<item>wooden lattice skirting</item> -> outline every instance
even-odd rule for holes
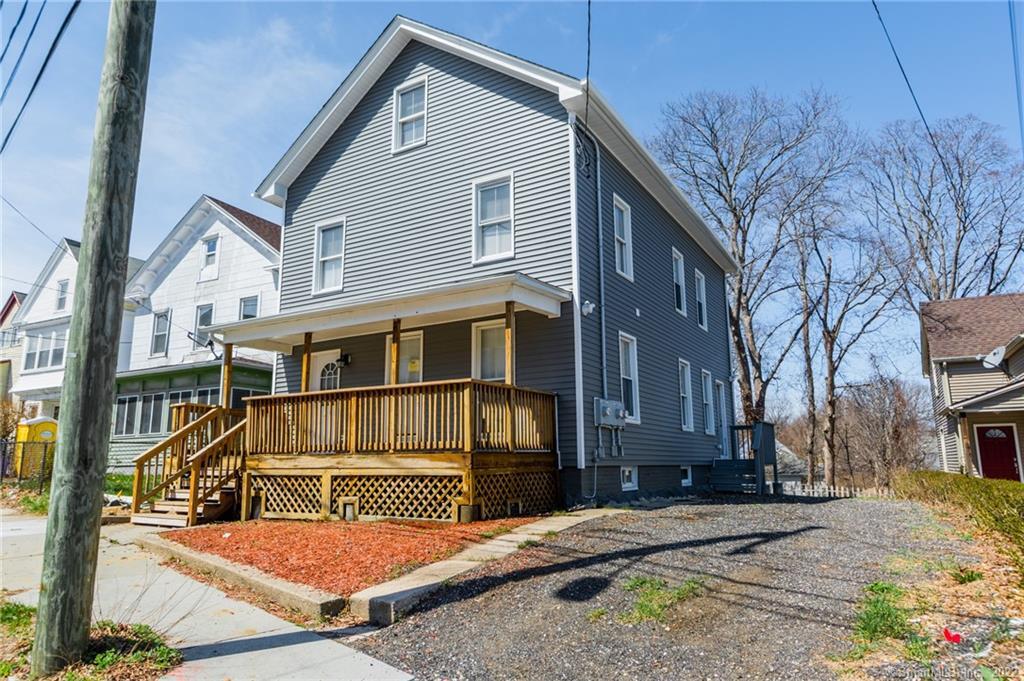
[[[530,515],[549,511],[555,506],[557,491],[556,471],[549,470],[490,473],[475,473],[475,487],[476,499],[481,507],[482,519],[505,517],[509,515]]]

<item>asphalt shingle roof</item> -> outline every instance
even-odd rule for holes
[[[274,249],[280,252],[281,232],[281,226],[273,222],[218,199],[207,195],[208,199],[215,203],[244,225]]]
[[[931,360],[946,358],[986,355],[998,346],[1007,344],[1015,337],[1024,332],[1024,293],[1011,293],[922,303],[920,314]]]

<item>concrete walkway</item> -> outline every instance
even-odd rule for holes
[[[186,661],[166,678],[195,680],[330,679],[410,679],[408,675],[365,654],[280,619],[242,601],[232,599],[219,590],[159,565],[156,559],[135,546],[132,540],[146,529],[130,525],[104,526],[100,546],[94,618],[148,624],[168,636],[170,643],[181,650]],[[0,508],[0,557],[0,588],[13,593],[11,600],[35,606],[38,599],[38,585],[41,569],[45,519]]]

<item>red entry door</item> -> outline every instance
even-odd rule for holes
[[[982,473],[985,478],[1007,479],[1017,481],[1021,480],[1018,468],[1017,453],[1014,428],[1010,426],[976,425],[975,431],[981,462]]]

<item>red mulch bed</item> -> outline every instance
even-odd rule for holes
[[[162,533],[163,537],[199,551],[218,555],[237,563],[246,564],[289,581],[301,583],[344,596],[397,577],[420,566],[441,560],[457,552],[466,545],[485,539],[482,533],[511,529],[536,520],[536,518],[512,518],[461,524],[393,521],[364,522],[263,520],[212,525]]]

